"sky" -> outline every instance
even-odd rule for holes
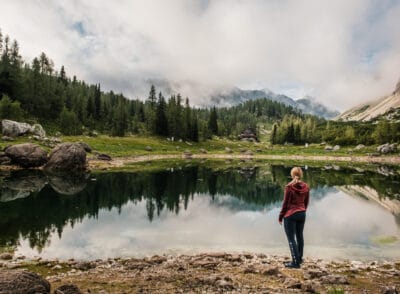
[[[98,0],[0,0],[0,30],[19,42],[22,56],[29,62],[43,51],[53,60],[57,68],[65,66],[67,74],[92,83],[100,83],[103,90],[112,90],[123,93],[130,98],[145,98],[150,80],[168,81],[174,85],[195,104],[207,98],[211,91],[236,87],[247,89],[268,89],[297,99],[307,95],[332,108],[342,110],[391,93],[400,77],[400,0],[247,0],[167,0],[116,0],[112,1]]]

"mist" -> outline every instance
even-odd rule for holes
[[[100,83],[103,90],[111,90],[124,93],[129,98],[146,98],[150,81],[166,81],[178,89],[184,97],[188,96],[193,104],[203,104],[212,92],[237,86],[244,89],[269,89],[298,99],[308,94],[320,102],[335,109],[344,110],[357,104],[389,94],[400,77],[400,1],[345,0],[333,1],[260,1],[184,1],[58,1],[0,0],[0,15],[2,32],[19,41],[23,57],[29,62],[43,51],[54,60],[58,70],[64,64],[68,75],[93,83]]]

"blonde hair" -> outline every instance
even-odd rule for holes
[[[299,167],[294,167],[292,168],[290,173],[292,178],[293,178],[294,183],[295,183],[299,182],[302,178],[303,176],[303,172],[301,168]]]

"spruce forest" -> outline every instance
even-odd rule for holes
[[[129,99],[120,93],[102,91],[100,84],[89,84],[68,73],[64,66],[57,68],[51,58],[42,53],[30,62],[22,59],[18,42],[0,32],[0,118],[42,124],[49,133],[60,132],[64,135],[86,135],[107,134],[113,136],[123,136],[136,134],[161,136],[192,141],[206,140],[215,135],[227,137],[234,139],[245,129],[250,128],[259,135],[263,134],[273,144],[291,143],[296,144],[328,142],[345,145],[360,144],[377,144],[395,141],[400,135],[400,123],[384,121],[378,123],[346,122],[326,121],[325,119],[310,115],[304,115],[298,110],[266,98],[251,100],[232,107],[223,107],[197,108],[190,105],[190,99],[179,94],[166,97],[153,86],[149,90],[148,96],[141,99]]]

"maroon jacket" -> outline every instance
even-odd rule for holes
[[[302,211],[306,211],[309,201],[309,188],[307,184],[303,182],[301,182],[294,184],[288,184],[285,188],[284,196],[284,200],[282,206],[279,216],[280,223],[284,217],[287,217],[297,212]]]

